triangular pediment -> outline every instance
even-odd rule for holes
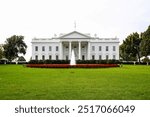
[[[69,39],[73,38],[78,39],[80,38],[83,39],[92,38],[90,36],[80,33],[76,31],[73,31],[73,32],[66,34],[60,37],[60,38],[67,39],[67,38]]]

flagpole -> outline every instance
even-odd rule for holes
[[[74,23],[74,29],[76,32],[76,20]]]

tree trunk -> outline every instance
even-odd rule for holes
[[[141,63],[140,56],[139,52],[138,54],[138,59],[139,63]]]
[[[139,48],[137,48],[137,54],[139,65],[141,63],[140,56]]]
[[[141,63],[139,51],[137,54],[138,58],[139,65]]]

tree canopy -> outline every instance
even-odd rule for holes
[[[3,57],[3,49],[1,45],[0,46],[0,59],[4,58]]]
[[[18,57],[18,54],[24,54],[25,56],[26,52],[27,46],[25,42],[24,41],[24,36],[18,36],[14,35],[9,38],[7,38],[3,47],[4,47],[4,54],[6,58],[10,61],[11,61]]]
[[[124,40],[122,45],[120,45],[120,55],[122,59],[128,61],[133,60],[137,60],[137,58],[140,62],[140,53],[139,49],[141,49],[139,47],[141,40],[139,37],[139,35],[136,31],[135,33],[131,34]]]
[[[146,56],[150,55],[150,25],[147,30],[145,32],[141,33],[141,35],[136,32],[131,34],[128,36],[127,37],[120,46],[120,56],[123,60],[128,61],[139,61],[140,63],[140,58],[143,56],[148,57]]]
[[[150,56],[150,25],[147,30],[141,34],[142,39],[141,46],[141,55],[147,57],[149,54]]]

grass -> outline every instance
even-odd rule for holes
[[[150,100],[150,66],[145,66],[135,65],[137,66],[125,65],[120,68],[106,68],[84,69],[77,69],[73,68],[69,69],[57,69],[35,68],[28,68],[21,65],[0,65],[0,99],[17,99],[22,100],[31,99],[38,100],[42,99],[43,100],[47,99],[52,100],[56,99],[63,100],[79,100],[77,99],[86,100],[93,100],[106,99],[113,100],[111,99],[120,100],[124,99],[127,100]]]

